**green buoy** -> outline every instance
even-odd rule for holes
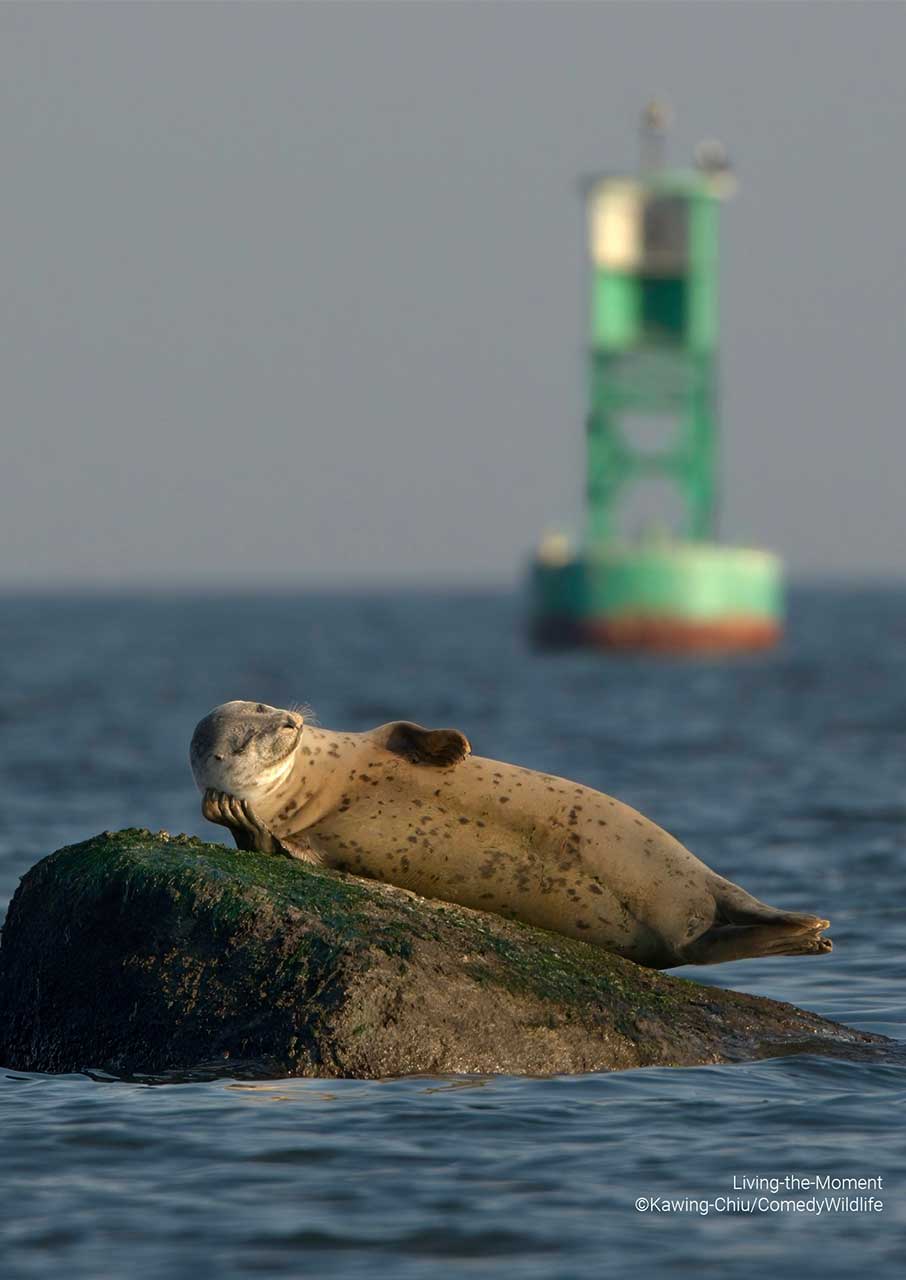
[[[643,166],[638,177],[598,176],[585,182],[590,270],[589,411],[587,427],[586,527],[584,545],[576,550],[559,534],[542,539],[531,573],[532,626],[535,639],[543,645],[587,644],[621,648],[692,651],[756,649],[774,645],[782,632],[782,566],[770,552],[716,543],[717,343],[718,205],[735,187],[723,150],[717,142],[700,145],[692,171],[669,171],[660,163],[667,111],[652,103],[643,116]],[[681,507],[679,526],[668,536],[661,528],[632,536],[620,526],[627,500],[646,480],[669,484]]]

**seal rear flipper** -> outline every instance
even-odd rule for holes
[[[709,964],[756,957],[821,954],[834,950],[831,940],[820,936],[820,931],[827,926],[827,922],[817,921],[811,928],[791,924],[723,925],[714,926],[682,950],[682,963]]]
[[[439,767],[448,767],[463,761],[471,752],[471,746],[467,738],[460,731],[453,729],[426,729],[414,723],[398,721],[380,727],[370,734],[381,746],[411,763]]]
[[[748,926],[769,925],[802,930],[813,929],[826,929],[829,925],[829,920],[807,913],[793,912],[774,908],[762,902],[732,882],[715,875],[710,884],[716,907],[715,924]]]

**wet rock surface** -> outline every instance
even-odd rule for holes
[[[240,851],[182,836],[128,829],[61,849],[35,865],[24,877],[10,907],[0,944],[0,1063],[15,1070],[49,1072],[100,1070],[119,1075],[376,1077],[420,1073],[576,1073],[655,1065],[690,1065],[802,1053],[876,1057],[892,1042],[828,1021],[787,1004],[702,985],[643,968],[582,943],[489,915],[421,898],[402,890],[281,858]]]

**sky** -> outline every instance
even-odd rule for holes
[[[544,529],[580,526],[584,472],[584,245],[578,174],[636,168],[638,111],[653,94],[674,105],[670,159],[686,164],[697,140],[716,136],[726,144],[741,183],[722,220],[722,538],[779,550],[795,576],[903,576],[906,560],[906,434],[902,398],[906,296],[906,3],[617,3],[332,1],[328,3],[0,4],[0,217],[4,246],[0,310],[3,464],[0,468],[0,587],[187,588],[515,584]]]

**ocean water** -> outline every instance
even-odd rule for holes
[[[705,861],[773,904],[830,915],[836,948],[832,956],[749,961],[680,973],[799,1004],[862,1028],[906,1040],[904,871],[906,867],[906,591],[815,588],[793,593],[788,642],[774,654],[717,661],[533,654],[524,641],[520,600],[509,594],[8,599],[0,602],[3,821],[0,825],[0,915],[25,870],[46,852],[104,829],[132,825],[220,837],[201,817],[185,755],[194,724],[212,705],[231,698],[310,703],[326,726],[360,729],[398,717],[462,727],[478,752],[569,776],[622,797],[674,832]],[[900,1275],[906,1253],[906,1069],[895,1060],[857,1063],[807,1056],[728,1066],[662,1069],[551,1079],[423,1077],[383,1081],[148,1082],[0,1071],[0,1274],[4,1277],[359,1277],[622,1277],[639,1273],[719,1277]],[[790,1178],[881,1178],[880,1189],[847,1193],[884,1206],[833,1204],[834,1189],[786,1189]]]

